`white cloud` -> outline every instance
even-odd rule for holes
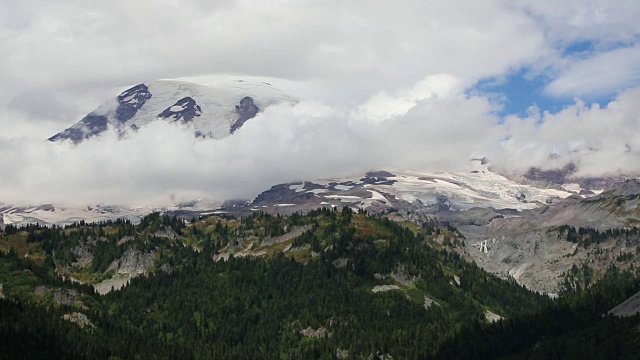
[[[333,4],[322,1],[263,1],[228,2],[209,8],[201,2],[148,1],[126,1],[94,2],[63,0],[52,3],[39,0],[17,3],[4,0],[0,2],[0,64],[0,76],[10,95],[43,87],[65,90],[97,85],[108,87],[138,83],[155,79],[219,73],[248,74],[311,81],[329,88],[322,100],[360,102],[379,91],[393,92],[410,86],[427,75],[444,73],[456,76],[468,86],[480,78],[499,74],[526,61],[544,57],[548,50],[542,29],[526,14],[506,6],[500,0],[455,2],[445,1],[407,1],[391,5],[385,1],[356,1]]]
[[[640,34],[640,25],[637,20],[640,16],[640,7],[636,2],[627,0],[515,0],[514,4],[521,7],[538,19],[540,23],[544,28],[549,39],[554,43],[565,44],[583,41],[592,41],[604,47],[608,43],[632,42],[637,41],[636,37]]]
[[[542,75],[551,81],[545,89],[545,95],[563,99],[579,97],[585,99],[610,98],[620,91],[640,84],[640,24],[637,20],[640,16],[640,3],[626,0],[516,0],[512,5],[531,15],[545,35],[546,44],[555,49],[533,63],[527,64],[531,75]]]
[[[364,119],[380,121],[397,116],[404,115],[420,101],[426,99],[439,96],[446,97],[457,91],[459,92],[461,88],[459,79],[446,74],[429,75],[425,79],[409,89],[402,89],[395,95],[391,95],[384,92],[377,93],[350,115],[355,119]]]
[[[546,87],[545,92],[553,96],[562,97],[581,97],[592,98],[600,96],[608,96],[614,94],[623,89],[635,86],[640,83],[640,45],[637,46],[619,49],[599,54],[584,60],[578,60],[568,65],[564,71]]]
[[[0,153],[13,155],[0,157],[0,198],[4,203],[21,204],[55,203],[60,204],[92,204],[163,205],[201,198],[220,200],[232,198],[251,198],[276,183],[350,175],[374,169],[454,170],[466,167],[469,158],[486,154],[497,166],[520,173],[532,166],[547,168],[560,167],[570,162],[577,164],[581,174],[593,175],[640,172],[640,88],[626,91],[604,108],[579,102],[556,114],[531,109],[527,118],[511,116],[501,123],[489,98],[465,95],[463,88],[435,86],[456,83],[454,78],[428,77],[415,85],[397,93],[398,97],[415,100],[404,113],[393,113],[383,120],[376,112],[371,118],[355,110],[363,108],[357,105],[350,111],[315,102],[303,101],[294,106],[285,104],[269,107],[231,136],[219,141],[195,139],[191,129],[158,121],[121,141],[111,132],[75,146],[64,143],[51,143],[32,138],[0,140]],[[431,96],[424,89],[436,89],[437,96]],[[553,152],[559,156],[553,160],[548,159]],[[370,105],[375,96],[364,103]]]
[[[419,83],[412,94],[403,91],[403,97],[418,99],[406,113],[383,120],[364,117],[352,122],[349,113],[320,103],[302,101],[295,106],[281,105],[269,107],[231,136],[219,141],[194,139],[193,130],[157,121],[119,142],[112,132],[75,146],[65,143],[52,143],[29,139],[0,141],[0,152],[16,156],[0,158],[4,176],[0,178],[0,199],[6,203],[39,203],[48,202],[62,204],[110,203],[135,205],[167,203],[171,198],[180,201],[203,197],[218,200],[239,197],[250,198],[275,183],[353,174],[380,168],[456,168],[497,138],[490,104],[484,98],[470,98],[457,91],[424,99],[424,83]]]
[[[274,183],[339,175],[377,168],[451,169],[463,164],[469,157],[483,154],[508,167],[547,166],[575,161],[584,172],[602,173],[636,169],[638,149],[638,90],[627,90],[603,110],[580,102],[557,114],[531,112],[527,119],[508,117],[503,124],[493,114],[497,110],[486,95],[464,95],[480,78],[499,78],[523,68],[557,77],[546,89],[549,96],[588,97],[637,86],[640,57],[636,43],[640,30],[640,6],[626,1],[545,1],[403,1],[391,4],[383,0],[338,2],[313,1],[124,1],[92,2],[73,0],[0,1],[0,151],[0,200],[4,202],[118,202],[142,204],[203,196],[224,197],[250,197]],[[73,147],[42,141],[56,132],[74,123],[125,86],[161,78],[193,77],[204,73],[276,77],[304,101],[292,108],[281,106],[270,108],[224,141],[195,141],[190,133],[159,122],[113,147],[111,135]],[[594,43],[592,51],[578,58],[562,55],[565,47],[580,40]],[[549,152],[562,154],[555,163],[548,161]]]
[[[640,118],[640,87],[625,91],[603,109],[597,104],[588,105],[580,101],[556,114],[545,113],[535,114],[523,119],[513,115],[505,121],[504,133],[510,137],[502,142],[503,150],[494,155],[495,161],[503,167],[522,172],[532,165],[546,169],[560,167],[571,162],[578,166],[579,174],[590,176],[640,173]],[[558,158],[550,159],[549,154],[557,154]]]

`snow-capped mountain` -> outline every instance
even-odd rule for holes
[[[129,131],[136,131],[152,121],[164,121],[180,123],[193,127],[195,136],[218,139],[228,136],[240,128],[245,122],[270,105],[286,102],[297,103],[296,99],[268,83],[242,80],[229,81],[213,85],[203,85],[192,82],[173,80],[159,80],[141,84],[128,89],[115,98],[105,103],[71,127],[49,138],[51,142],[68,140],[77,143],[106,131],[110,127],[116,129],[122,136]]]
[[[0,203],[0,229],[9,224],[18,225],[23,225],[35,223],[47,225],[67,225],[82,221],[91,222],[98,222],[119,219],[126,219],[136,223],[145,216],[153,212],[173,213],[177,215],[184,214],[204,214],[213,213],[222,206],[221,202],[201,200],[187,203],[170,205],[158,207],[150,206],[140,206],[136,207],[104,204],[81,206],[70,206],[49,204],[34,206],[13,206]]]
[[[277,185],[259,195],[248,207],[252,210],[259,210],[273,212],[292,212],[308,210],[322,205],[344,206],[376,212],[394,209],[435,214],[445,212],[456,212],[479,208],[522,210],[533,209],[555,203],[571,195],[569,191],[550,188],[537,188],[533,186],[519,183],[491,171],[487,165],[472,160],[470,169],[452,172],[384,171],[372,171],[364,175],[345,178],[308,181]]]
[[[22,224],[34,222],[49,224],[65,224],[80,220],[97,221],[124,217],[134,221],[152,211],[172,212],[190,217],[214,211],[227,212],[240,215],[259,210],[276,213],[288,213],[311,210],[321,206],[347,206],[357,209],[365,209],[371,212],[383,212],[392,209],[432,214],[457,213],[479,208],[505,209],[519,211],[547,206],[571,195],[571,191],[549,188],[539,188],[514,181],[491,171],[487,165],[474,161],[468,169],[455,172],[373,171],[363,175],[332,179],[314,180],[276,185],[260,194],[251,201],[228,201],[223,204],[219,202],[196,201],[188,204],[166,206],[161,208],[144,207],[133,209],[120,206],[105,206],[68,207],[55,205],[24,207],[0,206],[0,220],[7,224]]]

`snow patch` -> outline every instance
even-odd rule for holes
[[[317,195],[319,194],[326,193],[330,190],[324,189],[314,189],[306,192],[308,193],[312,193]]]
[[[567,184],[562,184],[561,187],[565,190],[570,192],[579,193],[582,189],[583,188],[579,185],[581,184],[573,183],[565,183]]]
[[[295,191],[296,193],[304,191],[305,184],[304,182],[300,184],[293,184],[289,186],[289,189]]]

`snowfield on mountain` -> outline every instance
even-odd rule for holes
[[[298,100],[265,82],[238,80],[228,81],[210,85],[204,85],[193,82],[173,80],[158,80],[137,85],[125,91],[117,97],[106,102],[73,126],[49,138],[50,141],[61,141],[68,140],[78,143],[102,133],[111,127],[115,129],[124,137],[128,131],[140,130],[149,123],[160,120],[187,125],[193,128],[195,136],[216,139],[221,139],[228,136],[240,128],[245,122],[270,105],[285,103],[296,104]]]

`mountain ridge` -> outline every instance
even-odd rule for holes
[[[77,144],[105,132],[110,127],[116,130],[121,137],[130,131],[137,131],[151,122],[161,120],[193,127],[195,137],[221,139],[230,135],[242,127],[244,123],[269,106],[281,103],[296,104],[298,100],[266,82],[236,80],[207,85],[186,81],[163,79],[136,85],[126,90],[116,97],[106,102],[72,126],[52,136],[48,140],[53,142],[70,141]]]

